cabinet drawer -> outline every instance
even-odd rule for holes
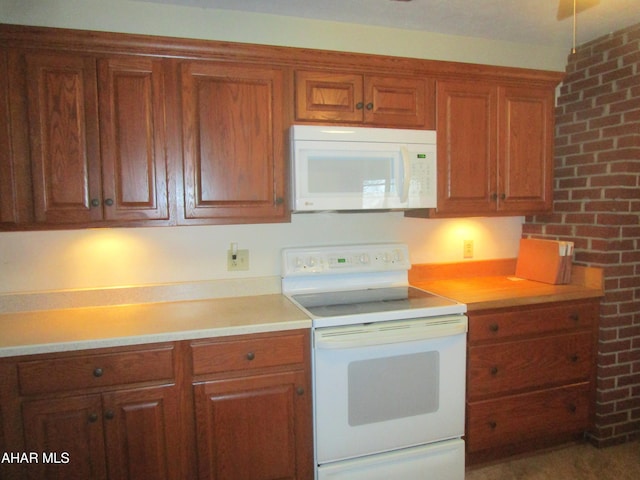
[[[592,327],[598,318],[598,302],[586,303],[582,302],[574,304],[566,304],[542,307],[530,307],[513,311],[481,313],[469,312],[469,328],[468,339],[470,343],[492,340],[500,340],[519,336],[557,332],[575,329]]]
[[[251,336],[245,339],[237,338],[230,340],[211,340],[204,342],[192,342],[193,375],[221,373],[225,372],[305,363],[305,345],[308,340],[307,335],[302,333],[274,336]]]
[[[172,380],[174,376],[173,367],[173,345],[163,347],[134,351],[55,358],[21,362],[18,366],[18,375],[20,392],[24,395],[40,394],[133,383],[151,381]]]
[[[589,407],[590,393],[590,383],[583,383],[561,388],[541,391],[529,394],[510,396],[482,402],[472,402],[467,404],[466,446],[469,452],[488,449],[542,437],[582,431],[589,427],[590,411]]]
[[[593,352],[591,331],[577,334],[567,334],[513,342],[469,347],[468,355],[467,390],[469,399],[527,389],[556,385],[589,379],[593,368]]]

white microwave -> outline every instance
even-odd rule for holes
[[[293,125],[290,132],[292,167],[292,210],[296,212],[378,210],[398,210],[420,208],[435,208],[437,199],[436,176],[436,131],[376,128]]]

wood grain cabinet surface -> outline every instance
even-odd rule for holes
[[[155,346],[114,348],[87,353],[46,354],[6,361],[1,365],[6,375],[0,394],[12,417],[3,419],[2,428],[11,451],[38,452],[38,462],[4,464],[2,474],[11,479],[147,479],[182,479],[188,471],[188,461],[183,450],[189,439],[184,426],[183,397],[176,372],[178,364],[174,344],[161,344]]]
[[[25,103],[14,104],[13,117],[24,121],[12,126],[14,135],[14,169],[31,172],[25,183],[32,186],[32,196],[24,201],[32,204],[32,218],[27,220],[40,225],[68,225],[99,224],[104,221],[168,221],[167,173],[164,143],[164,121],[162,60],[147,58],[97,58],[81,52],[12,51],[10,57],[10,85],[13,91],[24,94]]]
[[[532,86],[520,87],[500,85],[485,82],[438,81],[436,89],[437,107],[438,177],[438,206],[434,216],[493,215],[522,215],[550,211],[552,202],[553,139],[554,119],[553,88]]]
[[[438,209],[408,211],[407,216],[522,215],[551,210],[554,87],[562,77],[561,73],[384,56],[139,35],[7,25],[0,27],[0,230],[79,228],[102,226],[147,226],[286,222],[290,220],[287,130],[296,123],[438,130]]]
[[[173,480],[193,479],[278,480],[282,479],[313,480],[313,466],[310,331],[297,330],[94,350],[83,352],[69,352],[0,359],[0,446],[3,452],[38,452],[38,462],[0,462],[0,478],[10,480],[36,479]]]
[[[296,70],[295,75],[295,92],[296,120],[303,120],[368,124],[373,126],[417,128],[433,128],[433,80],[423,77],[387,76],[334,71],[324,71]]]
[[[275,334],[255,335],[250,339],[238,337],[222,340],[192,342],[192,352],[194,381],[193,385],[196,416],[196,435],[198,439],[198,466],[200,479],[220,480],[228,478],[242,480],[313,479],[313,467],[311,393],[309,368],[310,360],[310,343],[308,330]]]
[[[597,322],[599,311],[599,301],[574,301],[487,311],[469,312],[467,390],[466,443],[469,463],[489,460],[568,440],[587,431],[592,425],[595,385]]]

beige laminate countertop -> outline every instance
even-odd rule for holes
[[[185,301],[150,303],[130,305],[76,308],[0,314],[0,357],[160,342],[254,333],[311,327],[311,320],[284,296],[279,294]]]
[[[492,276],[488,277],[457,278],[453,279],[427,279],[415,280],[411,283],[415,286],[458,301],[467,304],[468,311],[473,311],[517,306],[551,302],[598,298],[602,296],[602,289],[577,283],[562,285],[554,285],[507,276]]]

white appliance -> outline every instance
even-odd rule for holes
[[[372,128],[359,128],[293,125],[290,131],[292,166],[292,209],[299,212],[326,211],[383,210],[423,208],[435,208],[437,196],[436,181],[436,131]]]
[[[313,360],[314,450],[317,480],[369,480],[395,478],[406,480],[464,480],[464,420],[467,316],[466,305],[408,285],[409,253],[405,244],[369,244],[283,249],[283,293],[312,318]]]

